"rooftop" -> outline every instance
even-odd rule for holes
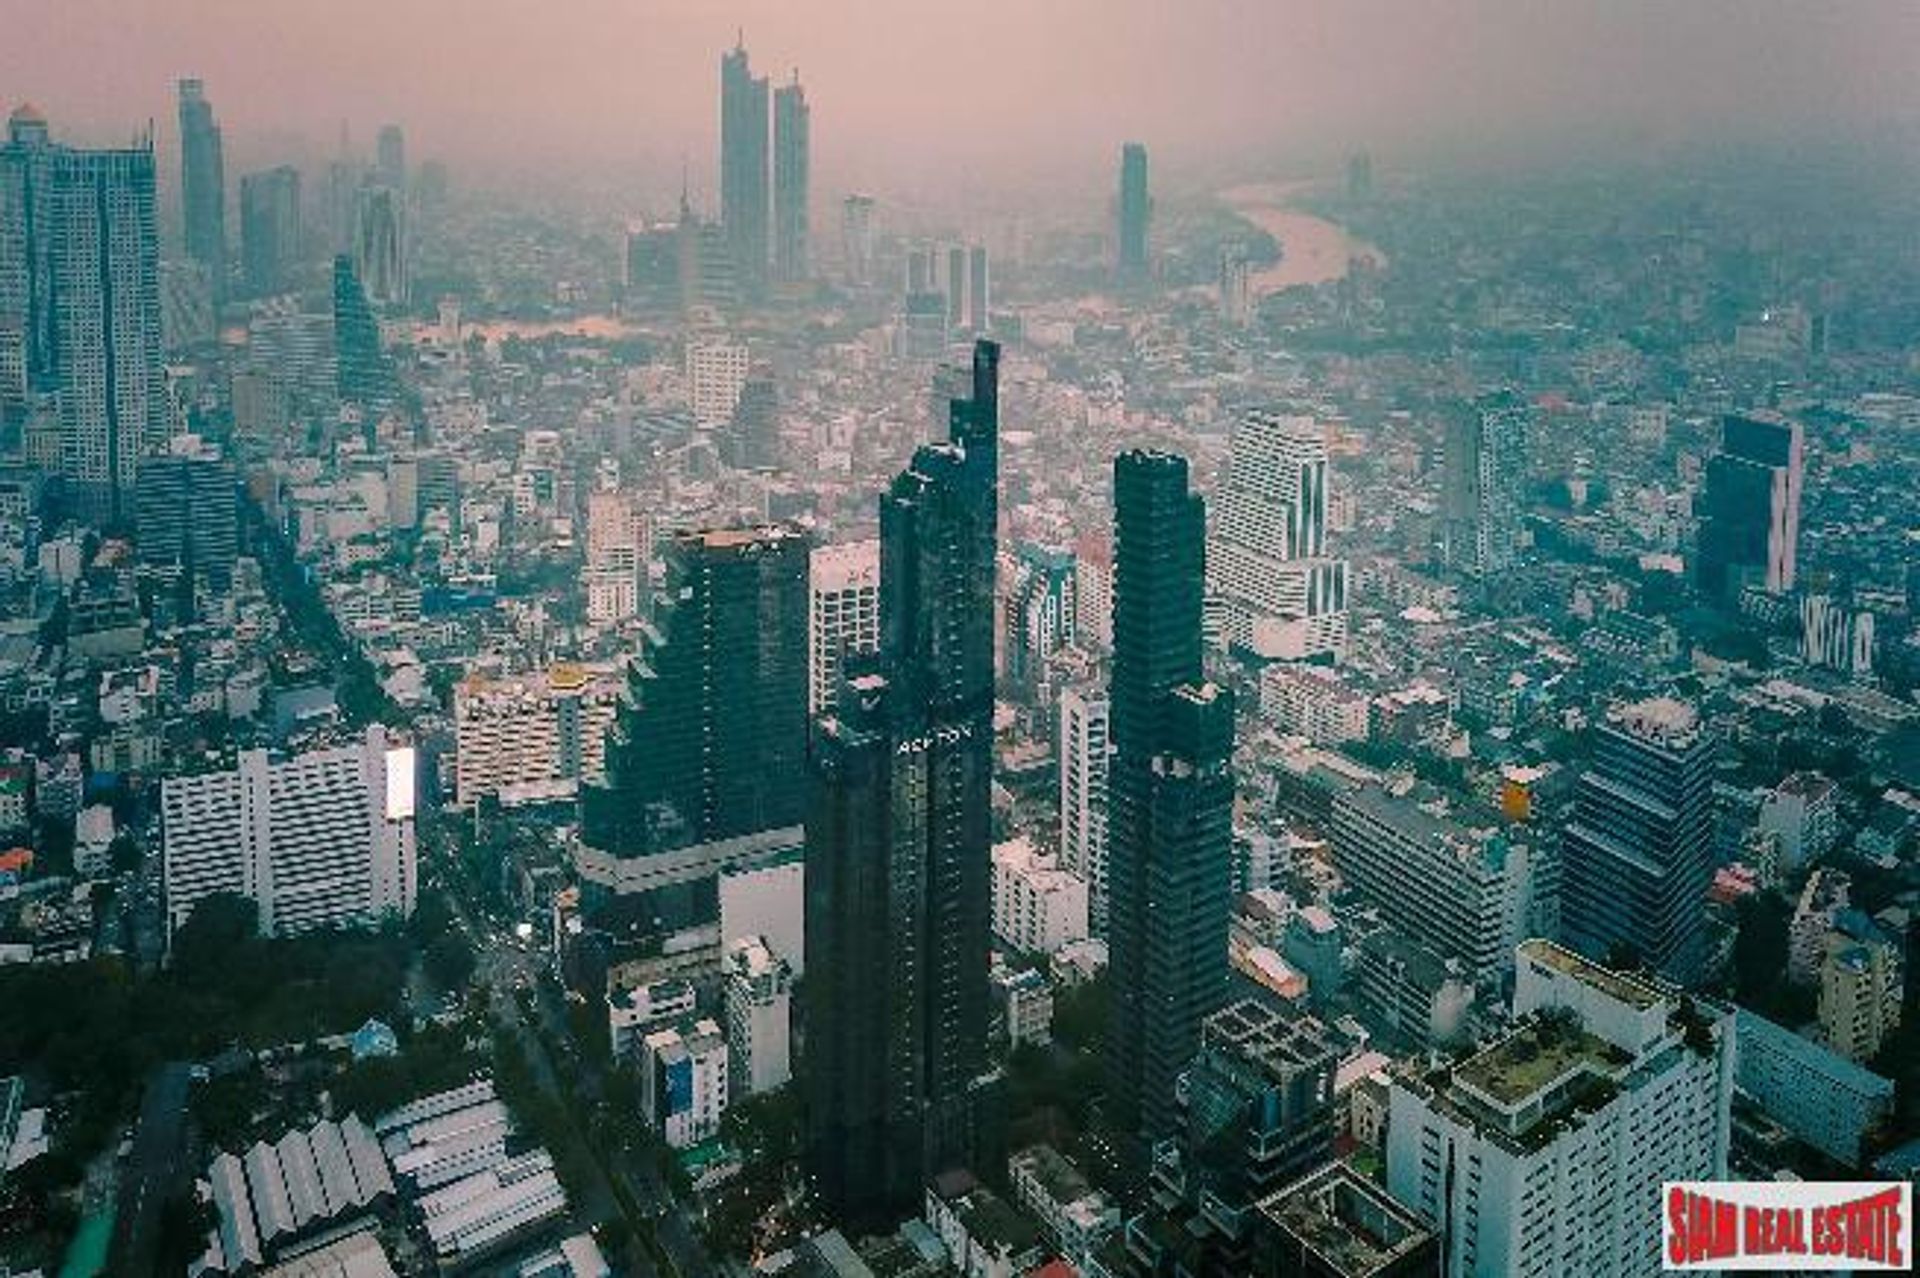
[[[1420,1220],[1345,1163],[1333,1163],[1261,1201],[1257,1209],[1325,1263],[1327,1271],[1358,1278],[1395,1270],[1414,1251],[1432,1242],[1434,1236]]]
[[[1523,1027],[1463,1063],[1455,1072],[1456,1081],[1483,1093],[1505,1107],[1516,1105],[1579,1070],[1605,1074],[1628,1061],[1625,1052],[1563,1018],[1549,1016]]]
[[[1601,966],[1562,946],[1546,940],[1535,938],[1523,942],[1520,949],[1527,957],[1564,975],[1572,977],[1637,1010],[1643,1011],[1660,1003],[1663,997],[1659,991],[1635,977]]]

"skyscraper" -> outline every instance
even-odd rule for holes
[[[1324,429],[1312,419],[1251,410],[1236,424],[1208,557],[1208,592],[1223,604],[1229,645],[1264,659],[1342,659],[1348,636],[1347,561],[1326,556],[1328,450]]]
[[[368,408],[392,403],[397,390],[393,371],[381,346],[379,327],[349,256],[342,255],[335,257],[332,290],[337,394],[341,400]]]
[[[1198,1048],[1202,1020],[1226,997],[1231,834],[1233,710],[1230,694],[1203,679],[1201,621],[1205,550],[1205,511],[1199,496],[1189,491],[1187,461],[1172,454],[1134,449],[1115,458],[1114,653],[1110,690],[1113,753],[1110,770],[1108,938],[1114,999],[1105,1065],[1112,1126],[1149,1144],[1170,1134],[1178,1116],[1174,1081]]]
[[[290,283],[290,272],[301,256],[301,191],[299,171],[286,165],[243,176],[241,183],[241,224],[243,273],[248,293],[257,297],[284,291]]]
[[[1803,474],[1803,433],[1800,423],[1775,415],[1729,415],[1723,420],[1721,449],[1706,464],[1700,507],[1700,526],[1695,569],[1696,580],[1703,593],[1724,598],[1736,598],[1740,589],[1751,584],[1775,595],[1792,591],[1796,580],[1796,559]]]
[[[947,307],[947,322],[950,329],[960,327],[964,320],[965,314],[967,275],[967,257],[965,246],[955,245],[947,249],[946,303]]]
[[[1705,957],[1705,898],[1713,874],[1713,805],[1714,743],[1693,706],[1668,697],[1617,705],[1595,731],[1592,762],[1580,779],[1573,816],[1563,840],[1561,918],[1567,943],[1593,958],[1605,961],[1620,947],[1649,968],[1682,983],[1695,978]]]
[[[0,149],[0,322],[20,332],[26,386],[31,390],[50,390],[55,384],[52,288],[54,229],[51,205],[51,159],[54,154],[45,117],[29,103],[10,113],[6,146]]]
[[[168,452],[145,458],[138,473],[136,545],[142,562],[208,581],[218,591],[230,585],[237,548],[236,525],[236,482],[234,468],[213,445],[192,435],[175,437]]]
[[[774,222],[773,264],[775,282],[796,285],[809,276],[810,111],[796,74],[792,82],[777,89],[773,96],[774,126],[773,200]]]
[[[974,349],[971,393],[951,403],[949,441],[922,447],[881,499],[881,620],[878,658],[845,683],[840,704],[819,722],[807,832],[808,1073],[811,1162],[823,1193],[842,1219],[864,1225],[891,1223],[914,1208],[929,1176],[953,1167],[989,1165],[999,1157],[998,1084],[987,1076],[993,670],[993,587],[997,515],[998,347],[982,341]]]
[[[975,245],[969,249],[969,270],[966,311],[963,319],[966,326],[976,334],[987,332],[990,324],[990,297],[988,252],[984,245]]]
[[[404,306],[408,299],[409,266],[403,198],[398,188],[373,185],[362,187],[356,195],[354,238],[354,267],[370,301],[381,305]]]
[[[872,219],[875,202],[871,196],[857,193],[846,196],[842,206],[842,225],[843,253],[848,283],[856,287],[873,283],[874,253]]]
[[[1148,164],[1146,147],[1141,143],[1130,142],[1123,145],[1119,179],[1117,279],[1124,285],[1137,285],[1145,282],[1149,272],[1148,239],[1151,205],[1148,183]]]
[[[1109,876],[1109,813],[1110,715],[1106,697],[1071,687],[1063,691],[1058,702],[1059,817],[1062,866],[1088,883],[1090,930],[1095,937],[1107,935]]]
[[[768,215],[769,92],[766,77],[753,77],[744,44],[739,44],[721,58],[721,218],[742,293],[750,298],[761,296],[767,276],[769,255]]]
[[[226,295],[225,193],[221,130],[215,122],[211,105],[206,98],[201,80],[185,78],[178,83],[178,108],[181,139],[183,216],[187,256],[206,265],[211,275],[216,302]]]
[[[1443,505],[1445,559],[1449,567],[1477,581],[1490,581],[1511,568],[1518,558],[1526,468],[1525,454],[1528,408],[1515,396],[1504,393],[1484,398],[1470,410],[1450,420],[1446,442]]]
[[[376,143],[376,166],[379,183],[395,190],[406,190],[407,173],[403,130],[396,124],[387,124],[378,131]]]

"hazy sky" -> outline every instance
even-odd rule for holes
[[[363,149],[383,120],[403,123],[412,157],[439,156],[472,173],[489,157],[564,169],[595,160],[672,169],[687,155],[697,189],[712,188],[719,55],[742,27],[757,70],[780,80],[798,66],[813,107],[816,186],[885,186],[892,176],[943,166],[1035,173],[1109,168],[1121,139],[1146,140],[1162,172],[1246,170],[1332,156],[1365,145],[1389,159],[1433,144],[1531,150],[1556,140],[1656,145],[1708,136],[1828,136],[1920,120],[1920,1],[1900,0],[987,0],[964,4],[911,0],[15,0],[0,0],[0,98],[35,100],[68,138],[119,137],[153,117],[165,146],[173,129],[172,81],[183,74],[203,77],[242,168],[259,162],[267,140],[299,134],[330,143],[344,118]]]

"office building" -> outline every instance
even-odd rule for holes
[[[1519,558],[1526,477],[1526,450],[1529,410],[1516,396],[1504,393],[1488,397],[1448,421],[1444,460],[1443,520],[1444,558],[1450,568],[1477,582],[1491,582],[1512,568]]]
[[[741,397],[750,366],[749,351],[745,344],[719,339],[689,340],[686,351],[686,376],[689,404],[696,425],[709,430],[730,425]]]
[[[998,496],[998,346],[984,341],[975,345],[970,393],[951,402],[949,442],[922,447],[880,500],[880,646],[869,668],[844,681],[839,702],[817,725],[807,826],[807,933],[810,1162],[824,1198],[842,1219],[890,1224],[912,1208],[928,1178],[949,1168],[992,1165],[1000,1156],[999,1084],[987,1069],[993,675],[993,606]]]
[[[685,1030],[672,1026],[647,1035],[642,1042],[641,1080],[642,1106],[645,1117],[671,1149],[688,1149],[716,1136],[730,1098],[730,1076],[727,1040],[716,1022],[703,1018]]]
[[[185,923],[199,903],[215,893],[236,893],[255,901],[262,935],[286,935],[321,928],[371,924],[411,915],[416,898],[414,749],[389,739],[384,728],[374,724],[357,743],[277,758],[260,749],[241,752],[235,768],[164,780],[161,795],[164,878],[169,936]]]
[[[324,313],[301,313],[296,297],[280,297],[256,305],[247,325],[250,373],[276,385],[286,397],[290,411],[330,411],[339,399],[338,356],[334,310],[340,305],[338,301]],[[372,329],[374,356],[379,354],[377,326]],[[346,263],[346,278],[352,280],[350,259]],[[335,288],[341,287],[336,262]],[[357,297],[357,280],[351,287]]]
[[[1894,1098],[1893,1082],[1871,1072],[1842,1055],[1742,1008],[1736,1010],[1738,1087],[1769,1117],[1808,1145],[1847,1167],[1861,1166],[1864,1138],[1891,1115]]]
[[[967,280],[967,254],[964,246],[954,245],[946,250],[946,286],[944,292],[947,310],[946,318],[949,329],[958,329],[963,324],[966,306]]]
[[[216,304],[226,296],[227,280],[224,173],[221,130],[215,121],[211,104],[205,97],[203,82],[197,79],[182,79],[178,85],[178,109],[182,165],[183,223],[187,256],[208,268]]]
[[[1593,760],[1580,778],[1572,818],[1565,831],[1561,858],[1563,935],[1572,947],[1597,960],[1627,957],[1682,983],[1696,976],[1705,957],[1704,902],[1712,876],[1714,742],[1693,706],[1667,697],[1616,705],[1593,733]]]
[[[1496,985],[1511,964],[1515,946],[1537,930],[1536,899],[1542,889],[1539,856],[1490,816],[1476,823],[1433,812],[1408,798],[1397,797],[1376,783],[1347,788],[1333,799],[1329,832],[1333,860],[1347,886],[1378,906],[1387,921],[1444,959],[1459,959],[1474,980]]]
[[[793,285],[809,279],[810,111],[796,73],[792,82],[774,91],[773,215],[774,219],[773,264],[775,283]]]
[[[1122,149],[1119,183],[1117,277],[1122,286],[1143,284],[1149,276],[1148,237],[1151,208],[1148,181],[1148,159],[1145,145],[1129,141]]]
[[[991,323],[989,257],[985,245],[973,245],[968,250],[968,276],[965,307],[961,323],[975,334],[983,334],[989,331]]]
[[[855,193],[844,198],[842,205],[842,249],[847,283],[854,287],[868,286],[874,282],[874,240],[872,223],[875,200],[871,196]]]
[[[749,300],[762,296],[769,266],[769,89],[766,77],[754,77],[743,44],[724,54],[721,63],[721,221],[741,291]],[[804,110],[804,97],[797,104]]]
[[[671,222],[643,223],[628,225],[623,257],[622,289],[624,305],[639,310],[664,313],[678,309],[682,303],[679,232],[677,225]]]
[[[245,175],[241,181],[242,273],[248,293],[255,298],[283,292],[293,285],[293,273],[302,258],[300,172],[292,167],[284,165],[262,172]]]
[[[1694,579],[1703,593],[1730,603],[1743,589],[1753,587],[1775,595],[1793,591],[1797,577],[1796,564],[1804,465],[1802,424],[1774,414],[1729,415],[1723,420],[1721,449],[1707,461],[1697,508],[1699,527]]]
[[[234,469],[213,443],[185,434],[172,440],[168,452],[143,459],[136,485],[136,547],[143,564],[207,583],[222,593],[230,586],[237,549],[236,519],[237,483]]]
[[[1075,642],[1078,616],[1075,564],[1071,552],[1022,542],[1016,549],[1005,599],[1005,638],[1003,648],[1006,679],[1018,688],[1032,693],[1042,678],[1048,658]]]
[[[371,302],[384,307],[404,307],[409,299],[409,261],[404,200],[401,191],[389,186],[371,185],[361,187],[355,198],[353,263],[355,272]]]
[[[683,194],[676,234],[678,249],[679,304],[687,316],[706,322],[737,307],[741,299],[744,279],[736,264],[724,225],[698,215]]]
[[[1121,454],[1114,463],[1114,655],[1110,685],[1111,727],[1108,934],[1114,1000],[1107,1045],[1108,1118],[1115,1128],[1150,1144],[1171,1133],[1177,1116],[1175,1080],[1199,1046],[1201,1022],[1226,998],[1231,841],[1233,711],[1231,694],[1203,680],[1201,614],[1205,566],[1205,510],[1199,497],[1189,491],[1187,462],[1173,454],[1136,450]]]
[[[50,391],[56,386],[53,289],[56,236],[52,202],[52,160],[59,150],[52,145],[47,118],[30,104],[23,104],[9,114],[6,144],[0,148],[0,327],[17,334],[27,391]]]
[[[1089,690],[1070,688],[1063,690],[1057,703],[1058,723],[1059,814],[1062,866],[1087,883],[1090,934],[1101,938],[1107,934],[1109,854],[1109,776],[1111,751],[1109,702],[1104,697]]]
[[[539,672],[494,679],[470,677],[454,687],[455,799],[460,807],[469,809],[487,797],[508,806],[573,798],[582,784],[592,784],[604,778],[605,736],[614,718],[621,684],[611,668],[560,664]]]
[[[1736,1052],[1732,1017],[1605,969],[1548,941],[1526,941],[1515,961],[1514,1029],[1449,1070],[1428,1074],[1410,1066],[1391,1075],[1386,1158],[1387,1191],[1442,1238],[1444,1272],[1450,1275],[1577,1274],[1652,1274],[1661,1268],[1663,1182],[1726,1179]]]
[[[1225,617],[1223,638],[1228,646],[1262,660],[1340,661],[1348,643],[1347,562],[1326,555],[1328,449],[1324,429],[1312,419],[1251,410],[1236,423],[1226,473],[1217,500],[1217,516],[1208,547],[1208,590]]]
[[[733,1058],[730,1075],[735,1097],[762,1094],[782,1087],[791,1079],[790,1008],[793,971],[786,959],[774,951],[763,937],[751,936],[729,942],[725,960],[726,984],[724,996],[728,1038]]]
[[[849,658],[876,652],[879,640],[880,543],[876,539],[815,547],[811,553],[809,575],[808,679],[810,716],[827,714],[836,704],[841,677]]]
[[[382,347],[380,329],[352,260],[343,254],[335,258],[332,289],[335,387],[339,401],[369,409],[390,405],[397,398],[398,386],[391,363]]]
[[[1335,1161],[1263,1199],[1256,1206],[1251,1278],[1433,1278],[1441,1272],[1441,1247],[1435,1233],[1349,1163]]]
[[[376,172],[379,183],[396,191],[405,191],[407,184],[407,173],[403,130],[396,124],[388,124],[381,127],[376,137]]]
[[[778,460],[779,440],[778,394],[772,366],[764,361],[751,365],[742,380],[731,416],[718,438],[718,450],[723,464],[738,470],[763,470],[773,467]]]
[[[1421,1048],[1447,1048],[1468,1039],[1473,1027],[1468,1019],[1477,997],[1471,969],[1458,958],[1447,958],[1390,925],[1363,936],[1356,947],[1354,982],[1359,1000],[1373,1025],[1402,1043]]]
[[[1044,956],[1088,935],[1087,884],[1079,876],[1061,867],[1057,858],[1043,853],[1024,835],[995,845],[992,850],[992,927],[994,935],[1011,951]]]

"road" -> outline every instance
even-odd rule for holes
[[[155,1272],[166,1200],[190,1174],[188,1111],[191,1070],[187,1063],[175,1062],[160,1066],[149,1078],[142,1099],[139,1121],[121,1181],[110,1272],[117,1274],[146,1274]]]

